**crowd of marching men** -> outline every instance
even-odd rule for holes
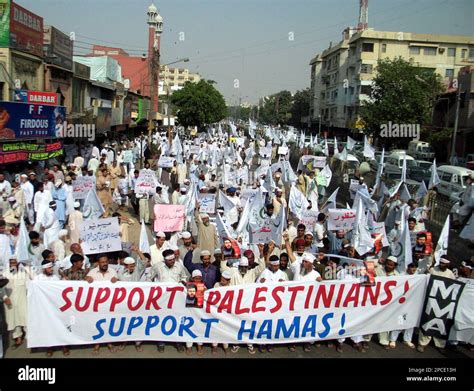
[[[322,203],[327,184],[320,180],[320,170],[304,167],[295,174],[289,164],[282,164],[273,171],[272,163],[288,162],[288,153],[279,155],[277,146],[271,144],[268,152],[259,155],[255,150],[268,148],[268,143],[247,138],[231,129],[243,143],[233,141],[220,129],[195,143],[193,138],[161,136],[158,132],[149,139],[141,137],[120,143],[105,144],[101,151],[96,145],[70,163],[19,174],[19,182],[10,174],[10,180],[0,173],[0,255],[2,274],[0,293],[9,336],[13,339],[12,349],[18,348],[26,339],[27,281],[31,279],[84,281],[141,281],[185,283],[188,287],[189,305],[199,305],[194,294],[205,289],[256,283],[277,283],[286,281],[363,280],[367,273],[364,261],[371,261],[375,266],[375,275],[380,277],[406,274],[429,273],[449,278],[472,279],[473,259],[465,259],[454,271],[445,251],[440,257],[435,257],[431,235],[424,226],[430,193],[417,200],[404,196],[401,186],[377,202],[372,200],[373,191],[360,176],[353,207],[359,211],[356,222],[351,229],[328,230],[329,207],[336,208],[335,194]],[[79,228],[83,219],[84,201],[75,200],[72,183],[79,176],[95,177],[96,192],[104,210],[102,217],[119,217],[123,251],[88,256],[82,252]],[[129,226],[136,223],[126,216],[129,212],[145,225],[153,221],[152,206],[157,204],[185,205],[186,227],[180,232],[154,232],[155,242],[146,250],[137,243],[130,243]],[[419,331],[415,341],[413,329],[379,333],[378,342],[386,349],[394,349],[402,332],[402,344],[422,352],[432,339]],[[252,238],[247,226],[284,215],[274,239],[261,242]],[[384,221],[388,246],[362,239],[362,214],[365,221]],[[135,186],[141,170],[153,170],[158,181],[152,191],[141,191]],[[219,204],[215,215],[201,212],[198,194],[218,194]],[[352,347],[363,353],[368,349],[372,334],[350,337]],[[172,167],[158,167],[158,158],[149,154],[152,144],[160,155],[175,158]],[[272,345],[247,345],[248,353],[272,352]],[[398,249],[404,245],[402,235],[408,235],[411,258],[407,260]],[[304,224],[300,217],[306,210],[312,210],[315,218],[312,224]],[[342,353],[345,338],[324,343]],[[178,351],[192,354],[193,343],[175,344]],[[248,189],[258,190],[252,201],[242,199],[241,195]],[[302,343],[303,351],[308,352],[322,343]],[[20,229],[27,229],[28,241],[19,243]],[[224,351],[237,352],[241,346],[223,344]],[[435,347],[446,349],[446,341],[434,338]],[[248,175],[237,179],[231,172],[241,172],[245,168]],[[107,344],[109,350],[123,349],[125,345]],[[257,217],[253,217],[253,201],[258,205]],[[127,150],[133,155],[131,161],[123,159]],[[92,354],[99,354],[101,345],[94,345]],[[165,344],[158,341],[158,352],[164,352]],[[203,354],[203,344],[197,344],[197,354]],[[134,343],[138,352],[143,349],[141,341]],[[64,356],[70,354],[69,347],[62,347]],[[218,352],[218,344],[212,344],[211,352]],[[296,345],[290,344],[287,349],[295,351]],[[51,347],[46,353],[48,357],[54,353]],[[192,153],[192,146],[197,146],[198,153]]]

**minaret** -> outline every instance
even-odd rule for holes
[[[357,30],[360,31],[364,30],[368,28],[368,0],[360,0],[359,19]]]
[[[148,46],[149,81],[149,87],[144,94],[148,92],[151,100],[150,105],[149,130],[152,131],[152,126],[153,124],[151,120],[155,118],[158,111],[158,85],[160,65],[159,66],[160,54],[160,37],[163,30],[163,19],[159,13],[155,5],[153,3],[148,7],[147,14],[147,23],[149,27]]]

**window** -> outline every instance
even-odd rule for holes
[[[372,43],[363,43],[362,46],[362,51],[365,52],[373,52],[374,50],[374,44]]]
[[[461,57],[462,59],[466,58],[467,53],[467,49],[462,49],[461,52]]]
[[[381,52],[384,53],[386,53],[387,48],[387,44],[383,43],[381,48]]]
[[[474,48],[470,48],[469,50],[469,54],[468,58],[471,60],[472,59],[474,59]]]
[[[370,95],[371,91],[371,86],[369,85],[362,85],[361,88],[361,94]]]
[[[369,74],[371,74],[373,66],[370,64],[361,64],[361,68],[360,73]]]
[[[349,93],[350,95],[354,95],[354,87],[349,87]]]
[[[445,77],[453,77],[454,75],[454,69],[446,69],[445,72]]]
[[[456,48],[448,48],[447,53],[448,57],[455,57],[456,53]]]
[[[453,175],[449,173],[443,173],[440,179],[442,179],[442,180],[447,182],[451,182],[452,177]]]
[[[436,52],[438,50],[434,47],[424,47],[424,55],[427,56],[432,56],[436,55]]]
[[[418,46],[410,46],[409,53],[412,55],[419,55],[420,53],[420,47]]]

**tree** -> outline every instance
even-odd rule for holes
[[[377,66],[377,74],[373,80],[373,84],[369,95],[370,99],[364,103],[360,110],[360,115],[365,125],[365,132],[372,134],[376,137],[380,136],[381,125],[390,123],[397,124],[417,124],[421,126],[431,122],[432,108],[436,98],[443,89],[439,76],[429,70],[415,66],[400,57],[391,60],[387,59],[379,60]],[[390,144],[393,139],[386,144]]]
[[[270,96],[264,100],[263,107],[260,109],[259,120],[264,123],[274,125],[282,125],[287,124],[291,117],[292,97],[289,91],[284,90]]]
[[[225,101],[222,95],[214,86],[215,82],[211,81],[201,80],[198,83],[186,82],[182,89],[174,92],[171,97],[171,101],[175,108],[177,113],[177,118],[180,125],[187,126],[197,126],[199,129],[206,125],[217,122],[225,118],[227,111]]]
[[[301,118],[309,116],[309,111],[311,95],[311,90],[309,88],[302,90],[298,90],[293,97],[293,101],[291,109],[291,117],[289,121],[289,125],[296,127],[301,127],[303,123],[302,124]]]

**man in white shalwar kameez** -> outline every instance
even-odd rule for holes
[[[52,196],[50,191],[44,187],[44,183],[41,183],[38,188],[38,190],[35,194],[33,204],[34,202],[34,210],[36,214],[36,222],[34,228],[35,231],[39,231],[44,214],[47,209],[49,204],[52,200]]]
[[[57,206],[55,201],[51,201],[49,204],[49,208],[45,211],[43,218],[42,225],[44,232],[44,237],[43,241],[46,248],[50,248],[49,247],[51,243],[58,239],[59,231],[61,230],[61,226],[55,212]]]
[[[80,210],[80,202],[76,201],[74,204],[74,210],[69,216],[68,222],[69,234],[72,243],[79,243],[80,237],[80,227],[83,221],[83,215],[81,211]]]

